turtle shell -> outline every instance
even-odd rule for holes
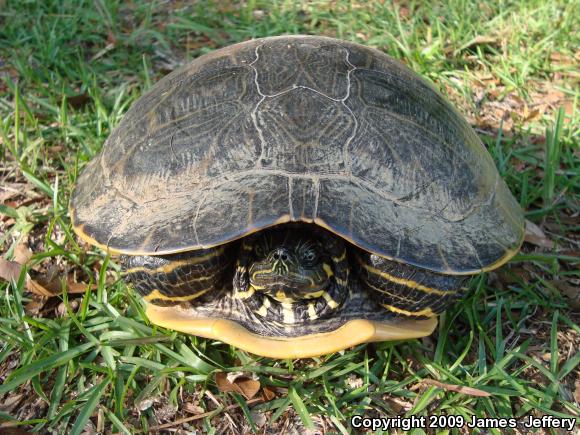
[[[206,54],[162,79],[134,104],[80,177],[72,197],[71,210],[75,231],[83,238],[110,251],[136,255],[165,254],[217,246],[282,222],[306,222],[320,225],[364,249],[390,259],[449,274],[468,274],[497,267],[514,255],[523,240],[523,213],[498,173],[488,152],[469,125],[434,88],[400,63],[374,49],[332,38],[308,36],[282,36],[248,41]]]

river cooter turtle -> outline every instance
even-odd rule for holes
[[[147,302],[147,313],[152,322],[173,329],[226,342],[257,354],[281,358],[322,355],[363,342],[413,338],[428,335],[435,329],[438,314],[461,296],[467,277],[501,266],[516,253],[523,240],[523,213],[499,175],[488,152],[468,124],[434,88],[403,65],[376,50],[342,40],[311,36],[281,36],[244,42],[209,53],[168,75],[135,102],[77,181],[71,202],[71,215],[75,231],[83,239],[121,257],[126,277]]]

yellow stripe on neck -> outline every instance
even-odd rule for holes
[[[430,287],[425,286],[415,281],[402,278],[391,275],[385,272],[371,266],[365,263],[359,258],[357,257],[359,264],[365,269],[371,273],[379,276],[397,284],[405,285],[407,287],[431,294],[442,295],[440,296],[456,294],[456,291],[450,290],[442,290]]]
[[[436,312],[435,314],[431,309],[432,308],[427,308],[416,312],[408,311],[391,305],[385,304],[381,304],[383,307],[391,311],[408,316],[417,316],[415,317],[421,316],[432,317],[436,316]]]
[[[411,299],[408,298],[402,295],[401,295],[387,291],[375,286],[372,284],[367,280],[363,278],[364,285],[367,286],[380,293],[385,294],[410,303],[415,303],[419,302],[419,301]]]
[[[181,296],[168,296],[163,294],[157,289],[155,289],[142,299],[149,302],[157,299],[168,301],[173,301],[177,302],[184,301],[189,301],[194,299],[202,295],[211,289],[204,289],[196,293],[191,295]]]
[[[322,290],[318,290],[313,292],[307,293],[302,296],[303,299],[313,299],[321,297],[325,291],[323,288]]]
[[[312,302],[308,304],[308,310],[309,318],[310,320],[314,320],[318,318],[318,316],[315,309],[314,302],[313,304]]]
[[[329,278],[333,276],[334,276],[333,270],[332,269],[330,265],[326,263],[323,263],[323,269],[327,275],[328,279]]]
[[[341,262],[345,260],[346,258],[346,250],[343,250],[343,251],[340,257],[332,257],[332,260],[335,262]]]
[[[283,322],[286,324],[294,324],[295,322],[295,318],[293,309],[293,305],[290,303],[282,303]]]
[[[331,296],[328,292],[324,291],[323,296],[327,303],[330,308],[333,309],[337,308],[339,305]]]
[[[257,314],[261,315],[261,316],[266,318],[268,309],[270,306],[271,305],[269,300],[266,296],[263,301],[263,304],[257,312]]]
[[[235,291],[234,293],[234,297],[240,299],[247,299],[251,297],[254,293],[255,291],[254,287],[250,286],[248,286],[248,290],[244,291]]]
[[[164,273],[166,274],[171,272],[177,268],[182,266],[199,264],[204,262],[212,258],[223,254],[224,248],[218,248],[214,251],[199,257],[194,257],[186,259],[180,260],[174,260],[167,264],[153,269],[141,266],[133,268],[126,270],[125,274],[129,274],[137,272],[145,272],[149,274],[160,273]]]

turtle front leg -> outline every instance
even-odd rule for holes
[[[231,257],[227,246],[193,251],[183,253],[157,256],[122,256],[121,261],[125,269],[124,276],[125,281],[132,283],[136,290],[147,302],[161,306],[169,306],[195,303],[212,297],[212,291],[221,290],[233,274]]]
[[[454,301],[460,298],[464,291],[462,287],[467,279],[463,276],[453,276],[440,274],[397,262],[357,249],[354,254],[357,274],[362,287],[383,307],[397,315],[416,319],[432,317],[442,312]]]

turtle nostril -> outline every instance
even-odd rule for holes
[[[284,248],[277,248],[279,249],[275,249],[270,255],[269,258],[273,261],[281,261],[285,263],[291,260],[291,254],[287,252]]]

